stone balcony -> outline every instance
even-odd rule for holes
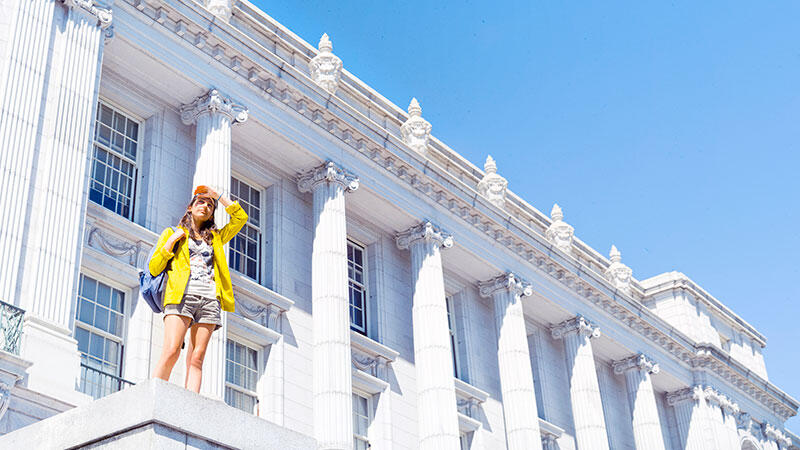
[[[317,446],[313,438],[287,429],[229,406],[220,401],[198,395],[173,384],[159,380],[148,380],[139,384],[90,403],[53,416],[0,437],[0,448],[29,448],[46,449],[110,447],[128,449],[229,449],[311,449]]]

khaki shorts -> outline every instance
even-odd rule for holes
[[[171,315],[176,315],[189,318],[193,321],[189,324],[211,324],[216,325],[215,330],[221,327],[221,309],[219,300],[215,298],[214,299],[192,295],[185,295],[180,304],[167,304],[164,309],[164,317]]]

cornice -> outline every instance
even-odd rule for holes
[[[376,105],[390,112],[379,125],[342,99],[326,92],[298,68],[289,63],[277,61],[272,52],[227,23],[215,22],[212,14],[191,0],[171,0],[182,8],[191,10],[202,23],[197,24],[164,1],[124,0],[156,23],[229,69],[232,75],[248,81],[267,98],[282,104],[317,127],[335,137],[354,151],[431,203],[447,210],[478,232],[538,270],[549,278],[616,319],[687,366],[694,367],[695,343],[640,304],[641,287],[633,280],[633,296],[617,291],[602,274],[609,262],[576,238],[577,255],[569,256],[557,249],[544,238],[541,226],[549,226],[549,220],[509,190],[505,210],[501,210],[477,193],[476,188],[481,172],[462,158],[450,159],[445,157],[456,153],[431,136],[426,160],[404,144],[398,135],[387,129],[390,122],[396,133],[408,116],[394,105]],[[753,374],[742,376],[727,370],[731,378],[726,380],[744,385],[743,391],[766,404],[783,418],[796,414],[798,403]],[[216,28],[223,30],[223,34],[240,42],[275,66],[283,76],[279,77],[232,45],[208,32]],[[359,92],[372,100],[383,98],[364,86]],[[343,69],[341,89],[347,87],[353,78]],[[313,49],[291,54],[310,60]],[[713,357],[717,364],[728,364]],[[241,11],[237,5],[234,17]],[[712,363],[704,358],[704,364]]]

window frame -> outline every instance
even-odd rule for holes
[[[112,374],[100,369],[93,369],[104,374],[115,377],[125,383],[131,383],[127,380],[126,373],[130,368],[126,361],[126,350],[130,320],[130,314],[133,308],[133,291],[130,287],[115,280],[110,280],[104,274],[86,267],[80,267],[78,282],[73,295],[74,302],[71,318],[72,337],[77,340],[77,328],[81,328],[89,332],[114,341],[120,346],[119,355],[119,361],[116,374]],[[102,283],[122,293],[122,328],[119,336],[113,334],[81,321],[78,319],[79,305],[81,295],[80,288],[80,277],[90,277],[96,282]],[[80,364],[84,364],[82,354],[79,350]],[[79,377],[79,383],[82,383],[82,377]],[[105,394],[109,395],[117,391]]]
[[[363,278],[361,283],[349,277],[349,270],[351,262],[347,254],[348,274],[348,282],[347,286],[348,294],[348,314],[353,306],[350,302],[350,287],[352,283],[360,285],[362,296],[362,317],[363,329],[359,329],[355,327],[353,321],[350,319],[350,329],[358,333],[369,337],[369,332],[368,321],[370,317],[368,309],[369,299],[369,288],[367,250],[368,246],[349,236],[348,235],[346,243],[347,247],[351,245],[360,250],[362,257],[361,270]]]
[[[259,215],[258,219],[259,225],[257,227],[250,224],[250,220],[244,225],[243,230],[248,226],[258,230],[258,244],[256,266],[256,270],[257,278],[255,279],[231,266],[230,268],[245,277],[256,282],[257,284],[262,285],[265,279],[266,263],[266,245],[264,245],[264,238],[265,234],[264,227],[265,225],[264,214],[266,203],[266,190],[259,183],[253,183],[249,178],[232,173],[230,178],[229,189],[232,201],[239,201],[233,198],[232,186],[234,177],[240,183],[244,184],[259,194],[259,199],[257,207]],[[228,256],[230,262],[232,262],[233,242],[233,238],[229,245]]]
[[[456,378],[461,379],[462,371],[458,348],[458,337],[454,299],[454,295],[445,295],[446,307],[450,339],[453,364],[453,376]]]
[[[143,142],[145,119],[105,97],[98,96],[95,105],[94,115],[92,117],[90,158],[90,162],[87,175],[89,184],[88,195],[90,196],[93,179],[93,173],[95,157],[95,146],[99,146],[103,150],[133,165],[130,213],[130,217],[127,217],[99,203],[89,200],[97,204],[101,207],[130,221],[135,222],[137,218],[136,210],[141,184],[139,179],[142,156]],[[129,157],[119,153],[114,149],[99,142],[96,138],[98,122],[99,122],[98,116],[102,104],[123,115],[128,119],[137,123],[137,134],[136,138],[137,148],[136,156],[133,160]]]
[[[255,398],[254,410],[250,412],[254,416],[258,417],[260,412],[260,403],[261,397],[258,392],[260,380],[263,374],[263,363],[262,359],[264,355],[263,347],[237,335],[227,334],[225,344],[225,360],[224,383],[225,389],[230,388],[245,395]],[[244,387],[240,386],[228,381],[227,372],[228,355],[227,348],[227,341],[230,340],[256,352],[256,381],[255,390],[251,391]],[[225,400],[225,392],[223,392],[223,402],[230,407],[245,411],[237,407],[229,404]],[[234,362],[236,364],[241,364]]]
[[[356,439],[366,442],[367,448],[371,448],[369,432],[374,420],[373,405],[374,396],[358,389],[352,389],[352,395],[360,397],[366,400],[367,424],[367,435],[358,435],[355,430],[356,426],[354,419],[352,434],[354,442],[354,448]],[[351,413],[355,416],[356,412],[353,405]]]

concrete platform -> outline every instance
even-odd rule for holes
[[[222,402],[204,397],[162,380],[149,380],[88,404],[67,411],[0,437],[0,448],[70,449],[75,448],[154,449],[256,449],[307,450],[317,448],[313,438],[287,429],[229,406]]]

